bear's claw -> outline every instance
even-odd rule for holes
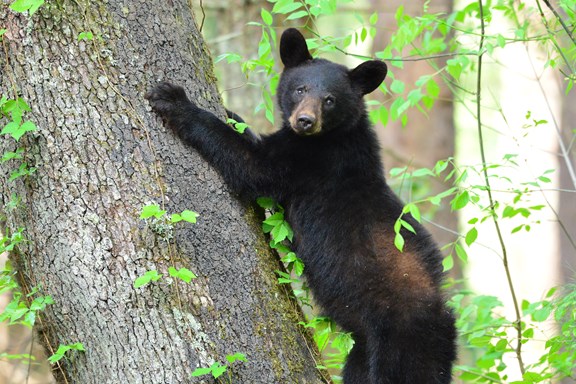
[[[152,110],[164,117],[170,113],[182,103],[190,103],[185,91],[182,87],[166,82],[161,82],[149,90],[144,96],[149,102]]]

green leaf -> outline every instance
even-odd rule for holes
[[[398,250],[403,251],[403,246],[404,248],[405,241],[402,235],[398,232],[399,233],[396,233],[394,240],[394,244]]]
[[[16,0],[15,2],[10,5],[10,8],[14,10],[14,11],[21,12],[29,11],[30,16],[32,16],[40,6],[44,4],[44,0]]]
[[[419,177],[430,176],[434,177],[435,176],[434,172],[427,168],[421,168],[414,170],[411,174],[412,177]]]
[[[187,268],[181,268],[177,270],[173,267],[169,267],[168,271],[170,276],[175,277],[187,283],[190,283],[192,279],[198,278],[197,277],[197,276]]]
[[[445,257],[442,262],[444,272],[451,270],[453,268],[454,264],[453,256],[452,255],[448,255],[450,256]]]
[[[166,211],[160,209],[159,205],[155,204],[151,204],[153,205],[147,205],[143,207],[140,215],[140,219],[146,219],[152,217],[160,218],[161,217],[166,213]]]
[[[506,339],[502,339],[498,341],[495,346],[495,350],[500,352],[505,351],[508,347],[508,340]]]
[[[209,367],[207,368],[198,368],[192,372],[191,376],[194,377],[196,377],[206,375],[211,373],[212,371],[213,370]]]
[[[264,220],[263,223],[266,224],[270,225],[274,227],[278,226],[284,222],[284,217],[283,213],[279,212],[275,213]]]
[[[522,334],[523,337],[529,339],[534,337],[534,329],[532,328],[528,328],[530,329],[526,329]]]
[[[270,12],[269,12],[264,8],[262,8],[261,11],[261,15],[262,19],[266,25],[272,25],[273,21],[273,18]]]
[[[38,130],[36,126],[33,122],[29,121],[25,121],[25,122],[21,124],[19,128],[12,134],[12,137],[17,141],[27,132]]]
[[[304,10],[301,10],[290,14],[286,19],[287,20],[293,20],[301,18],[306,17],[308,16],[308,12]]]
[[[272,209],[276,206],[275,202],[272,198],[266,197],[260,197],[256,199],[257,204],[261,207],[265,209]]]
[[[240,361],[247,362],[247,359],[245,355],[241,353],[234,353],[236,354],[226,356],[226,360],[231,364],[237,361]]]
[[[215,378],[217,378],[221,376],[227,370],[227,366],[220,364],[222,363],[216,362],[210,367],[210,368],[212,372],[212,376]]]
[[[500,34],[498,34],[497,37],[497,45],[501,48],[503,48],[505,46],[506,42],[505,38]]]
[[[289,235],[290,234],[289,229],[286,225],[283,224],[286,222],[282,222],[282,223],[276,226],[272,229],[271,234],[275,242],[280,242],[286,239]]]
[[[401,81],[396,79],[391,83],[390,88],[390,90],[395,93],[399,94],[404,92],[405,88],[405,84]]]
[[[193,211],[188,210],[184,210],[181,214],[181,215],[182,220],[195,224],[199,215],[199,214]]]
[[[400,221],[402,226],[412,233],[416,234],[416,232],[412,225],[407,222],[406,221],[401,219]]]
[[[163,276],[157,272],[159,271],[153,270],[151,270],[146,272],[143,276],[138,277],[134,282],[133,286],[135,287],[133,288],[138,288],[147,284],[152,281],[157,281]]]
[[[526,379],[528,383],[536,383],[540,382],[545,379],[539,374],[535,372],[526,372],[523,374],[523,378],[525,381]]]
[[[465,190],[461,193],[456,195],[452,201],[451,202],[451,207],[453,211],[462,209],[463,208],[467,205],[470,199],[469,194],[467,190]]]
[[[80,32],[78,35],[77,40],[93,40],[93,33],[91,32]]]
[[[413,218],[418,222],[421,222],[421,215],[420,211],[418,207],[415,203],[409,203],[404,206],[403,210],[403,214],[408,213],[410,213]]]
[[[543,176],[539,176],[541,177],[538,177],[538,181],[539,180],[545,183],[551,183],[551,179],[547,177]]]
[[[468,231],[465,237],[465,241],[468,246],[469,246],[473,243],[474,243],[478,236],[478,232],[476,228],[474,227]]]
[[[151,281],[151,277],[146,275],[145,275],[138,277],[134,282],[133,286],[135,287],[133,288],[138,288],[147,284]]]
[[[468,262],[468,257],[467,253],[463,247],[458,243],[455,243],[455,250],[457,255],[460,260],[466,263]]]
[[[10,160],[15,159],[23,159],[22,153],[24,152],[23,148],[19,148],[15,151],[17,152],[5,152],[3,155],[1,161],[0,159],[0,163],[3,163]]]
[[[296,3],[291,0],[289,1],[278,1],[275,5],[272,10],[273,13],[284,14],[288,14],[293,12],[298,9],[302,6],[302,3]]]
[[[48,361],[53,364],[58,361],[62,359],[64,356],[64,354],[70,350],[85,351],[84,347],[82,343],[73,343],[75,344],[64,345],[60,345],[58,349],[53,355],[48,358]]]
[[[294,261],[294,273],[297,275],[295,276],[300,276],[303,274],[304,268],[304,264],[301,259],[296,259],[298,260]]]

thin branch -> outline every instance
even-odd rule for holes
[[[548,0],[543,0],[546,5],[553,13],[567,34],[576,46],[576,40],[569,29],[560,15]]]
[[[495,210],[495,203],[492,194],[489,177],[484,146],[481,116],[481,98],[482,60],[484,53],[484,47],[485,25],[482,0],[478,0],[481,32],[479,47],[477,81],[477,124],[480,150],[483,168],[485,183],[489,200],[489,207],[501,248],[502,252],[502,258],[510,292],[512,297],[516,318],[514,326],[517,331],[517,344],[515,350],[521,372],[524,376],[525,368],[522,357],[522,329],[520,308],[511,275],[508,259],[507,250],[500,227]]]
[[[206,16],[205,9],[204,10],[203,0],[200,0],[199,5],[200,8],[202,13],[202,17],[201,22],[199,28],[199,32],[201,33],[202,31]]]
[[[549,38],[558,53],[562,58],[566,66],[571,73],[574,73],[574,67],[573,69],[570,60],[566,56],[564,52],[561,48],[556,38],[556,33],[552,32],[550,26],[539,1],[537,0],[536,2],[539,13],[542,20],[543,25],[544,25],[549,36]],[[567,74],[565,74],[560,70],[566,77],[571,77]],[[567,35],[571,38],[570,34]]]

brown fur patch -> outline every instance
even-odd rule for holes
[[[319,133],[322,128],[322,101],[317,98],[309,96],[305,96],[296,106],[289,118],[290,126],[296,133],[310,135]],[[298,127],[298,119],[305,114],[315,119],[315,122],[311,129],[305,132],[301,131]]]
[[[375,252],[378,258],[385,264],[386,278],[391,286],[398,287],[403,294],[408,297],[420,297],[435,294],[436,290],[433,281],[424,264],[417,254],[409,249],[406,249],[402,252],[397,249],[393,242],[395,233],[379,230],[374,232],[373,239]]]

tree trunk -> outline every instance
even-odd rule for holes
[[[576,278],[576,251],[574,243],[576,240],[576,206],[574,202],[576,188],[570,171],[568,170],[567,161],[574,167],[576,166],[575,124],[576,118],[576,91],[572,90],[562,98],[562,114],[561,121],[562,139],[567,150],[567,157],[559,157],[559,172],[560,178],[559,208],[558,210],[559,218],[564,227],[564,231],[560,231],[560,274],[564,283],[573,283]]]
[[[55,371],[59,382],[90,383],[179,383],[200,381],[189,376],[197,367],[206,367],[217,361],[224,363],[226,354],[245,353],[248,362],[232,364],[232,383],[316,383],[324,381],[315,366],[316,353],[306,333],[297,325],[302,313],[276,281],[274,270],[279,268],[278,260],[271,255],[260,229],[260,218],[253,208],[242,204],[232,197],[219,176],[195,152],[184,146],[155,119],[142,96],[150,86],[163,78],[183,85],[202,107],[223,113],[212,70],[212,62],[197,29],[187,1],[69,1],[47,2],[32,18],[9,10],[7,0],[2,0],[0,27],[7,29],[0,54],[1,69],[0,92],[12,98],[20,96],[33,107],[28,116],[40,129],[23,137],[18,144],[6,136],[0,141],[0,154],[24,146],[27,164],[38,169],[33,175],[8,182],[9,175],[17,165],[13,159],[0,167],[1,208],[7,216],[7,231],[25,226],[26,241],[10,256],[16,265],[25,292],[39,286],[41,294],[53,296],[55,303],[41,314],[40,336],[50,354],[61,344],[82,342],[86,352],[70,352]],[[198,224],[176,224],[171,240],[170,228],[160,223],[148,224],[139,218],[141,207],[152,202],[162,205],[170,214],[187,209],[199,212]],[[168,267],[190,269],[199,277],[188,284],[168,276]],[[157,270],[165,277],[135,290],[132,282],[149,270]],[[14,192],[23,200],[16,210],[3,209]],[[80,32],[93,32],[94,40],[77,40]]]

